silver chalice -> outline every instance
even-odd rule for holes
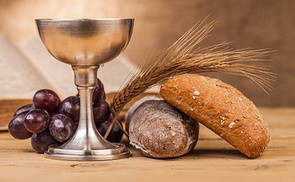
[[[129,42],[132,34],[134,19],[35,19],[42,42],[53,57],[60,61],[71,65],[74,72],[75,81],[80,97],[80,115],[78,127],[76,132],[72,138],[61,146],[51,147],[44,153],[47,158],[67,160],[108,160],[129,157],[130,153],[123,144],[109,142],[102,137],[97,130],[94,123],[92,108],[92,93],[97,81],[97,71],[100,65],[109,61],[115,58],[125,49]]]

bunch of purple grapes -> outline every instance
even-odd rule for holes
[[[80,100],[79,96],[70,96],[61,101],[57,94],[53,91],[48,89],[44,89],[37,91],[33,97],[33,104],[24,105],[15,112],[13,117],[8,126],[10,134],[17,139],[27,139],[31,137],[31,144],[33,149],[39,153],[42,153],[47,150],[50,145],[60,145],[70,139],[74,134],[78,126],[80,111]],[[112,117],[110,114],[110,107],[105,98],[104,84],[97,78],[97,83],[93,93],[93,112],[95,124],[102,137],[105,134],[111,123]],[[107,139],[111,142],[119,142],[123,135],[118,125],[114,124],[112,129]]]

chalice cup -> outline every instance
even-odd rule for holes
[[[125,49],[128,44],[132,34],[134,19],[36,19],[36,22],[41,40],[53,57],[60,61],[71,65],[74,72],[74,81],[79,92],[80,100],[80,114],[79,123],[76,131],[72,138],[65,143],[59,146],[51,146],[45,153],[45,157],[53,159],[70,160],[107,160],[125,158],[131,156],[124,144],[115,143],[111,143],[104,139],[96,129],[93,117],[92,98],[93,91],[97,81],[97,72],[100,65],[109,61],[115,58]]]

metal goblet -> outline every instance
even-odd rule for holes
[[[115,58],[125,49],[129,42],[132,34],[134,19],[36,19],[36,22],[41,40],[53,57],[62,62],[72,65],[75,77],[75,84],[78,89],[80,97],[80,116],[77,130],[73,137],[60,146],[54,147],[51,146],[45,153],[46,158],[69,160],[108,160],[129,157],[130,153],[123,144],[109,142],[102,137],[96,129],[93,117],[92,104],[92,93],[97,81],[97,71],[100,65],[109,61]]]

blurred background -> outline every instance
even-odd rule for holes
[[[135,65],[139,65],[143,58],[150,55],[154,55],[167,48],[185,32],[199,20],[202,20],[210,14],[209,21],[214,20],[219,20],[210,36],[200,46],[207,46],[226,41],[234,42],[230,45],[235,49],[244,48],[270,48],[277,51],[271,54],[270,58],[274,60],[271,64],[271,71],[279,74],[278,78],[273,84],[274,90],[268,95],[254,83],[250,79],[234,76],[217,74],[213,75],[235,86],[240,90],[258,106],[279,107],[295,107],[295,95],[293,90],[295,87],[295,63],[294,59],[295,55],[295,0],[289,0],[175,0],[69,0],[0,0],[0,32],[6,36],[9,40],[16,44],[32,37],[38,37],[34,19],[39,18],[102,18],[106,17],[111,18],[117,17],[128,18],[135,18],[135,25],[133,35],[129,45],[123,54]]]

